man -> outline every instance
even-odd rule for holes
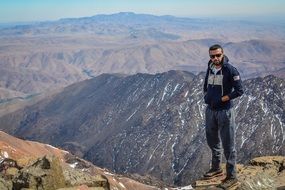
[[[219,186],[224,189],[231,187],[237,184],[236,163],[235,136],[235,126],[233,105],[232,100],[242,95],[243,91],[242,85],[239,73],[236,68],[231,65],[227,56],[224,55],[223,48],[217,44],[209,47],[209,54],[210,58],[204,84],[204,100],[207,105],[206,112],[206,133],[207,143],[211,150],[212,154],[212,158],[211,169],[203,176],[208,179],[223,175],[223,172],[220,165],[221,163],[221,143],[223,147],[226,160],[226,177]]]

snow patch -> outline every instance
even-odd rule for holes
[[[4,158],[9,158],[9,154],[5,151],[3,153]]]
[[[44,145],[47,147],[49,147],[56,150],[60,150],[61,152],[70,153],[68,151],[62,150],[51,145],[47,144]]]
[[[125,189],[127,188],[120,182],[119,181],[119,185]]]
[[[70,167],[75,168],[78,163],[79,162],[76,162],[72,164],[69,164]]]
[[[261,107],[262,109],[266,116],[267,112],[268,114],[268,109],[266,105],[266,104],[261,103]]]
[[[175,136],[174,142],[171,147],[171,151],[174,158],[175,159],[175,147],[178,143],[178,138],[179,137]],[[175,172],[173,173],[176,173],[175,168],[175,162],[174,161],[176,160],[172,161],[172,162],[171,166],[173,171]]]
[[[184,170],[188,163],[189,159],[185,162],[185,163],[181,169],[177,174],[177,175],[181,175],[179,174]]]
[[[275,114],[275,116],[279,122],[281,130],[281,132],[283,136],[282,141],[282,145],[285,139],[285,134],[283,129],[284,127],[284,125],[279,114]]]
[[[154,154],[158,148],[160,144],[158,144],[155,148],[153,152],[151,154],[148,161],[150,161],[152,158]]]
[[[246,106],[246,109],[244,110],[247,110],[249,106],[249,103],[257,99],[256,98],[256,97],[250,95],[249,94],[248,99]]]
[[[185,94],[184,97],[186,98],[189,93],[189,89]]]
[[[173,190],[191,190],[194,188],[190,185],[182,187],[173,188]]]
[[[272,92],[274,91],[271,89],[266,89],[266,94],[268,95]]]
[[[245,138],[243,134],[242,133],[241,139],[241,143],[240,147],[242,148],[244,143],[247,139]]]
[[[104,174],[112,176],[113,176],[115,175],[109,172],[104,172]]]
[[[165,146],[161,155],[162,158],[165,154],[165,152],[171,139],[172,138],[168,138],[167,143],[166,141]]]
[[[249,98],[249,102],[257,99],[256,98],[256,97],[249,95],[248,98]]]
[[[164,89],[161,101],[163,101],[165,97],[165,95],[167,95],[169,91],[171,86],[170,83],[167,83],[167,84]]]
[[[179,118],[181,122],[182,130],[184,127],[185,121],[182,117],[182,114],[183,108],[181,104],[178,111],[179,117]]]
[[[148,108],[153,101],[154,100],[154,96],[148,103],[146,108]]]
[[[127,119],[126,121],[129,121],[138,110],[135,110]]]
[[[198,111],[200,118],[203,118],[204,114],[203,107],[203,105],[200,99],[197,103],[198,109]]]
[[[175,88],[174,89],[171,94],[171,97],[173,95],[180,85],[181,84],[176,84]]]
[[[54,149],[59,149],[51,145],[47,144],[46,145],[46,146]]]

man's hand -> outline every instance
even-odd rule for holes
[[[222,102],[225,102],[230,100],[229,96],[227,95],[226,95],[222,97]]]

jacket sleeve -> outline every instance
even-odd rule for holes
[[[208,82],[209,68],[208,68],[206,72],[205,80],[204,81],[203,92],[206,93],[207,91]]]
[[[239,72],[237,70],[235,67],[232,67],[231,70],[231,82],[234,90],[229,94],[228,95],[230,99],[234,99],[240,96],[244,93],[242,83]]]

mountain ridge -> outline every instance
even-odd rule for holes
[[[212,39],[205,39],[201,40],[190,40],[183,42],[166,42],[158,44],[154,43],[138,44],[134,45],[130,44],[126,44],[124,48],[115,46],[111,48],[109,47],[96,47],[96,41],[93,48],[91,44],[84,48],[72,43],[66,46],[64,41],[55,43],[52,51],[45,48],[48,47],[35,47],[32,53],[24,52],[27,47],[18,46],[19,50],[12,55],[6,55],[7,50],[3,50],[3,53],[0,52],[0,62],[1,68],[0,87],[5,88],[10,91],[15,91],[15,94],[25,93],[23,96],[38,93],[43,93],[48,90],[56,89],[105,73],[123,73],[128,75],[138,73],[159,73],[174,69],[179,70],[184,70],[196,73],[206,70],[206,63],[208,62],[207,53],[208,46],[213,43],[221,43],[223,46],[223,42]],[[238,43],[228,43],[224,44],[225,51],[229,58],[240,71],[243,78],[251,78],[257,76],[264,76],[268,73],[275,73],[283,77],[284,57],[285,46],[283,42],[264,41],[260,40],[256,41],[251,40]],[[13,93],[10,96],[4,95],[9,98],[13,96]]]

